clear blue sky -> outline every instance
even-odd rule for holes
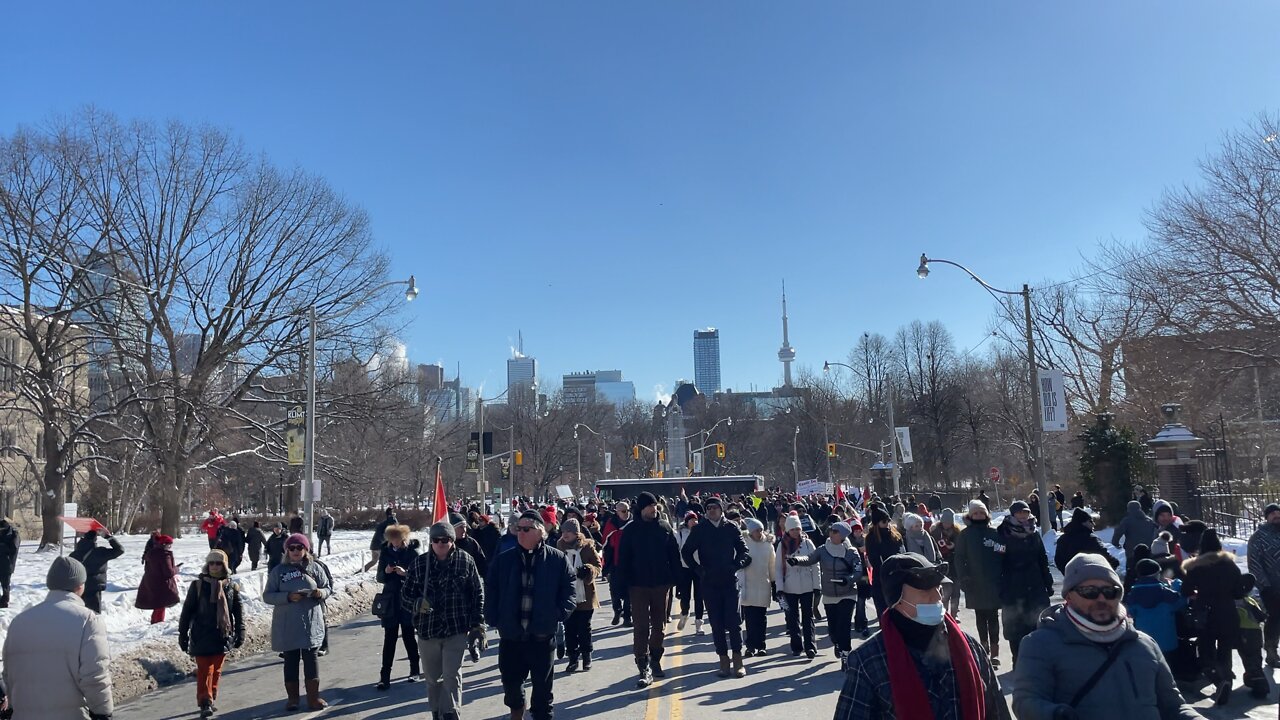
[[[1280,107],[1279,5],[1260,2],[907,3],[746,1],[644,2],[552,1],[430,2],[23,3],[7,6],[0,32],[5,61],[0,132],[90,103],[126,117],[177,118],[226,126],[277,162],[319,172],[372,214],[376,232],[404,275],[415,271],[423,287],[406,340],[413,361],[461,363],[464,380],[495,395],[505,387],[505,360],[520,328],[547,381],[573,370],[621,368],[644,399],[692,371],[692,331],[708,324],[721,328],[724,385],[735,389],[779,383],[779,284],[787,278],[798,365],[842,358],[864,330],[888,333],[914,318],[943,320],[963,349],[982,341],[993,301],[956,272],[941,268],[925,283],[913,274],[920,251],[965,262],[999,286],[1066,276],[1101,239],[1140,240],[1143,214],[1167,187],[1195,180],[1197,160],[1255,113]]]

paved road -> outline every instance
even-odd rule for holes
[[[831,718],[843,678],[825,639],[818,644],[823,653],[813,661],[792,657],[786,646],[781,612],[775,607],[770,616],[769,656],[749,659],[746,679],[721,679],[714,675],[719,665],[708,636],[695,636],[693,622],[681,633],[669,624],[668,678],[643,691],[634,688],[635,668],[630,655],[630,630],[606,625],[612,614],[603,609],[596,612],[596,661],[590,673],[564,674],[564,661],[559,662],[555,686],[557,717],[570,719],[633,720],[728,717],[765,709],[772,718]],[[331,632],[332,653],[321,661],[322,688],[332,707],[320,712],[287,715],[296,718],[347,718],[353,720],[382,720],[405,717],[428,717],[424,685],[401,682],[408,668],[402,650],[395,671],[399,678],[387,693],[375,690],[379,667],[382,631],[375,618],[367,616]],[[277,657],[268,654],[231,666],[223,677],[219,718],[241,720],[284,716],[282,676]],[[476,664],[464,662],[464,716],[467,720],[507,718],[496,668],[496,651],[492,649]],[[151,693],[117,710],[117,720],[174,720],[195,716],[194,685],[190,682]],[[1276,703],[1260,704],[1238,689],[1229,707],[1205,711],[1211,718],[1277,718]],[[1006,669],[1000,676],[1006,693],[1012,693],[1012,673]],[[962,609],[960,622],[972,628],[972,615]],[[1196,704],[1208,708],[1207,699]],[[819,624],[820,639],[826,626]]]

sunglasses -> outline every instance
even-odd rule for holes
[[[943,584],[947,567],[947,563],[942,563],[938,567],[930,568],[913,568],[896,571],[894,575],[901,575],[904,583],[916,589],[929,590],[936,588]]]
[[[453,542],[452,538],[444,537],[438,537],[430,539],[433,544],[448,544]]]
[[[516,526],[516,530],[519,532],[531,532],[538,528],[532,524],[527,526]]]
[[[287,546],[287,551],[301,551],[306,549],[306,547],[302,545],[291,545]]]
[[[1091,586],[1082,586],[1074,588],[1072,592],[1087,600],[1094,600],[1101,596],[1108,600],[1114,600],[1120,596],[1122,589],[1120,586],[1110,585],[1105,587]]]

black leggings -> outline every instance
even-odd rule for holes
[[[745,621],[746,629],[744,644],[748,650],[764,650],[767,627],[767,611],[765,607],[749,606],[743,606],[742,611]]]
[[[989,652],[992,658],[998,657],[999,652],[1000,630],[999,609],[990,610],[974,610],[980,642]]]
[[[318,680],[318,661],[315,647],[303,650],[289,650],[284,652],[284,678],[286,683],[297,684],[299,680],[298,664],[300,659],[303,667],[303,673],[306,680]]]
[[[403,637],[403,642],[408,658],[410,666],[410,674],[417,676],[420,672],[420,655],[412,619],[406,619],[399,623],[384,625],[384,639],[382,651],[382,679],[386,680],[389,676],[395,657],[398,636]]]
[[[685,616],[689,615],[691,598],[696,619],[702,620],[704,613],[704,606],[699,578],[693,570],[682,567],[678,580],[675,594],[680,602],[681,615]]]

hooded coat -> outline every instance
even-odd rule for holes
[[[762,533],[761,540],[753,540],[748,532],[743,537],[752,562],[737,572],[737,578],[740,588],[740,604],[745,607],[769,607],[772,600],[772,565],[774,558],[774,550],[771,536]]]
[[[575,581],[576,610],[591,610],[599,607],[595,582],[601,571],[601,559],[593,539],[582,533],[577,533],[574,541],[570,542],[562,534],[555,547],[564,554]],[[578,576],[579,568],[588,568],[589,576],[585,579]]]
[[[1109,647],[1086,638],[1067,616],[1063,605],[1048,609],[1041,617],[1038,629],[1023,639],[1015,669],[1013,711],[1018,720],[1054,720],[1056,711],[1068,705],[1077,692],[1106,660]],[[1153,639],[1130,626],[1117,642],[1122,644],[1114,663],[1076,708],[1079,718],[1118,717],[1127,720],[1202,720],[1201,716],[1184,701],[1160,649]]]
[[[1186,574],[1181,586],[1181,594],[1188,597],[1194,596],[1193,605],[1208,608],[1209,629],[1226,647],[1236,648],[1239,644],[1239,618],[1235,602],[1240,586],[1241,571],[1237,565],[1235,555],[1225,551],[1206,552],[1183,563],[1183,567]]]
[[[420,542],[416,539],[408,539],[404,547],[397,548],[387,541],[383,545],[379,557],[376,576],[377,581],[383,585],[382,592],[387,609],[381,620],[383,628],[398,627],[403,623],[412,621],[412,613],[401,604],[401,591],[405,578],[399,574],[386,572],[388,567],[397,566],[404,568],[407,572],[421,551]]]
[[[1058,539],[1055,551],[1054,563],[1060,572],[1065,573],[1066,564],[1077,555],[1084,553],[1098,554],[1108,559],[1114,568],[1118,566],[1118,561],[1112,557],[1103,543],[1092,530],[1074,518],[1063,529],[1062,535]]]
[[[1136,578],[1131,590],[1126,594],[1124,599],[1136,629],[1152,637],[1163,652],[1167,653],[1177,649],[1178,641],[1176,626],[1176,618],[1179,612],[1187,606],[1186,600],[1176,591],[1157,576],[1148,576]]]
[[[172,607],[179,602],[176,578],[178,571],[175,565],[171,547],[153,544],[147,551],[144,560],[144,573],[137,592],[135,607],[149,610]]]
[[[1027,611],[1034,609],[1038,615],[1041,610],[1049,607],[1054,581],[1049,569],[1047,555],[1041,536],[1033,530],[1023,537],[1014,531],[1012,516],[1006,516],[998,530],[1000,542],[1006,548],[1003,554],[999,590],[1001,604],[1007,608],[1018,606]],[[1027,621],[1034,620],[1034,614]]]
[[[975,610],[995,610],[1001,608],[1000,585],[1003,562],[1000,537],[997,530],[989,525],[984,526],[969,524],[957,537],[953,560],[955,565],[956,579],[964,593],[966,607]]]
[[[1125,552],[1126,558],[1131,558],[1138,545],[1150,545],[1157,535],[1157,527],[1155,522],[1143,512],[1139,501],[1131,500],[1127,505],[1126,515],[1116,527],[1113,534],[1112,543],[1115,547],[1122,547]]]

